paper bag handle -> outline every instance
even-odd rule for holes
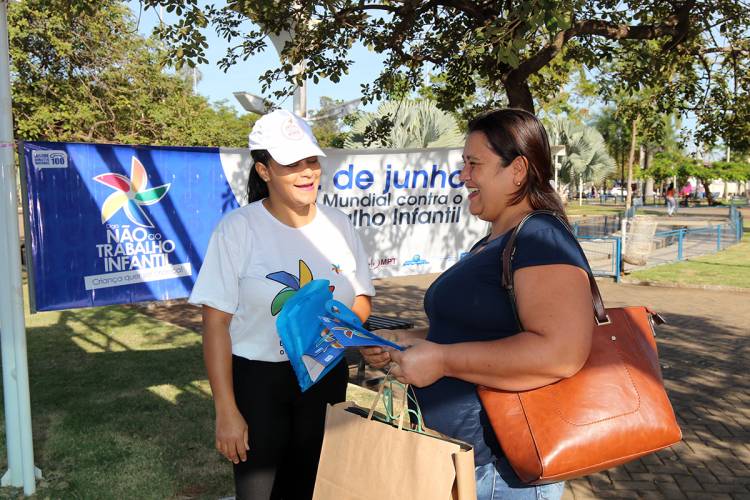
[[[404,415],[409,414],[413,414],[417,419],[417,425],[416,432],[424,434],[425,432],[424,422],[420,408],[412,386],[408,384],[404,385],[391,376],[389,371],[379,385],[377,394],[370,407],[368,414],[368,420],[372,420],[377,405],[382,397],[386,413],[386,417],[391,423],[398,418],[398,429],[403,430]],[[398,415],[395,415],[393,411],[393,386],[394,384],[403,388],[404,392],[403,404]],[[415,404],[416,410],[410,409],[408,404],[410,400]]]

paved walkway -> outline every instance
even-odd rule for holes
[[[566,490],[564,500],[597,498],[750,499],[750,379],[747,374],[750,367],[750,293],[658,288],[617,284],[602,279],[599,284],[607,306],[646,305],[663,314],[669,323],[657,329],[657,338],[665,383],[684,434],[684,440],[676,446],[615,469],[570,482]],[[377,286],[378,296],[375,301],[375,314],[399,315],[424,325],[421,303],[423,292],[435,276],[431,275],[381,280]]]
[[[665,382],[684,434],[684,440],[676,446],[620,467],[568,483],[564,500],[599,498],[712,499],[750,499],[750,379],[747,374],[750,367],[750,293],[617,285],[608,280],[601,280],[599,284],[607,306],[647,305],[662,314],[670,324],[658,328],[657,337]],[[397,316],[415,321],[417,327],[425,325],[422,304],[423,293],[436,275],[381,279],[376,284],[378,295],[374,302],[374,314]],[[166,307],[158,306],[148,311],[154,316],[196,329],[200,323],[198,309],[187,306]]]

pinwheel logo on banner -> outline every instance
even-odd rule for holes
[[[139,226],[153,229],[154,225],[142,207],[159,202],[167,193],[171,185],[170,183],[147,189],[148,179],[146,171],[142,164],[136,157],[132,157],[130,178],[114,173],[109,173],[97,175],[93,179],[98,182],[116,190],[108,196],[101,208],[101,219],[103,224],[111,219],[121,208],[130,221]]]

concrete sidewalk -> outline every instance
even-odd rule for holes
[[[656,331],[665,383],[684,435],[684,440],[676,446],[620,467],[568,483],[564,500],[598,498],[750,499],[750,382],[747,373],[750,368],[750,293],[658,288],[617,284],[600,279],[599,284],[606,306],[647,305],[664,316],[668,322]],[[423,294],[436,275],[381,279],[376,284],[378,295],[374,301],[374,314],[393,315],[414,320],[418,327],[426,324],[422,309]]]

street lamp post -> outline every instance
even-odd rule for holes
[[[18,223],[15,162],[10,84],[8,31],[7,20],[7,2],[0,0],[0,110],[0,209],[0,274],[5,282],[0,288],[0,348],[2,356],[3,384],[8,469],[0,480],[2,486],[23,486],[25,495],[32,495],[36,489],[35,479],[42,474],[34,465],[34,460],[27,353],[19,245],[20,240]]]
[[[238,91],[233,93],[233,94],[243,108],[247,111],[261,115],[265,114],[276,107],[274,103],[268,100],[254,94],[242,91]]]
[[[293,96],[293,112],[302,118],[306,118],[307,112],[307,82],[303,80],[302,84],[296,87]],[[292,39],[293,33],[289,31],[284,31],[278,34],[270,33],[268,35],[280,58],[285,44]],[[294,70],[296,75],[303,73],[306,64],[302,62],[295,66]]]
[[[263,115],[278,106],[262,97],[244,91],[234,92],[235,98],[239,101],[244,110]],[[307,111],[307,86],[305,81],[295,88],[293,96],[293,110],[295,114],[306,119]],[[280,58],[286,42],[291,40],[292,34],[288,31],[284,31],[278,34],[268,33],[270,39]],[[304,62],[295,66],[295,75],[301,73],[304,69]]]
[[[304,80],[301,85],[296,88],[293,95],[293,110],[295,114],[305,119],[310,123],[320,120],[340,117],[355,111],[361,103],[361,98],[350,100],[326,110],[324,114],[310,118],[307,117],[307,84]],[[243,91],[233,92],[235,97],[245,110],[262,115],[277,107],[274,103],[262,97]],[[285,31],[277,35],[270,32],[268,35],[280,57],[286,42],[290,41],[292,35],[289,31]],[[295,67],[295,74],[300,74],[304,69],[305,65],[303,61]]]

